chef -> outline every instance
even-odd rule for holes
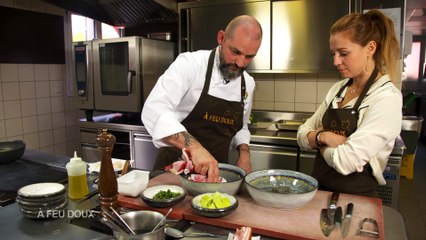
[[[182,149],[186,149],[194,165],[196,172],[207,176],[207,182],[218,182],[219,175],[218,162],[227,163],[229,149],[236,147],[240,154],[235,164],[250,173],[251,169],[249,144],[250,134],[247,123],[251,112],[253,93],[255,85],[254,80],[245,70],[256,55],[261,43],[262,31],[260,24],[254,17],[244,15],[233,18],[224,31],[220,30],[217,35],[218,46],[212,50],[202,50],[180,54],[177,58],[159,79],[145,102],[142,112],[142,121],[146,128],[153,138],[154,143],[159,149],[154,169],[161,169],[173,162],[177,161],[182,154]]]

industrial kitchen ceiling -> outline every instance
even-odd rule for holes
[[[115,26],[124,26],[145,24],[166,23],[173,23],[178,21],[177,4],[175,0],[71,0],[42,0],[53,5],[96,20]]]

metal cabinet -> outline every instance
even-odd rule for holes
[[[313,170],[315,159],[315,158],[317,151],[303,151],[301,150],[299,154],[298,171],[306,174],[311,175]]]
[[[329,32],[330,28],[335,21],[351,11],[349,1],[335,0],[303,0],[301,1],[272,1],[272,70],[297,70],[303,72],[307,72],[315,70],[335,70],[329,50]]]
[[[278,169],[297,170],[297,148],[286,147],[280,146],[276,146],[256,144],[250,144],[250,148],[252,171],[267,169]]]
[[[224,30],[229,21],[239,15],[245,14],[250,15],[256,18],[262,26],[263,36],[262,43],[256,56],[247,69],[270,69],[270,38],[271,34],[270,13],[270,1],[243,1],[227,0],[225,1],[211,1],[183,3],[179,4],[180,19],[179,26],[180,31],[179,48],[180,52],[211,49],[217,46],[217,34],[219,30]]]
[[[84,161],[91,163],[101,161],[101,156],[96,140],[98,133],[99,133],[97,128],[80,128],[80,132],[81,152],[81,156]]]
[[[157,149],[154,145],[152,139],[152,137],[146,132],[134,132],[133,135],[133,147],[134,145],[133,157],[135,165],[136,168],[149,170],[153,170],[153,168],[156,158],[157,153]]]

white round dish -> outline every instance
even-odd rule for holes
[[[18,196],[22,196],[28,198],[36,198],[47,197],[55,195],[59,195],[64,193],[66,189],[64,185],[59,183],[45,182],[46,183],[41,183],[31,184],[23,187],[18,190]]]

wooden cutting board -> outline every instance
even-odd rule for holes
[[[243,187],[237,197],[239,204],[238,208],[230,215],[220,218],[208,218],[200,216],[193,212],[189,203],[193,196],[187,195],[185,199],[177,205],[173,206],[173,210],[169,216],[176,219],[183,219],[231,229],[243,226],[250,226],[255,234],[278,238],[291,239],[324,239],[326,238],[321,231],[319,223],[321,209],[327,207],[331,193],[326,191],[317,191],[317,193],[311,202],[301,208],[292,210],[286,210],[264,207],[256,204]],[[380,239],[384,239],[384,229],[382,207],[382,200],[379,198],[372,198],[345,194],[341,194],[337,205],[342,207],[343,213],[346,213],[346,205],[350,202],[354,203],[354,208],[349,233],[346,239],[371,239],[371,238],[358,235],[359,223],[365,218],[371,218],[376,220],[379,226],[380,235]],[[135,198],[119,195],[118,201],[120,205],[126,207],[134,209],[147,209],[166,213],[169,209],[153,208],[148,206],[139,198]],[[182,186],[179,181],[178,176],[169,173],[165,173],[150,180],[149,186],[169,184]],[[339,229],[335,229],[327,239],[342,239]]]

